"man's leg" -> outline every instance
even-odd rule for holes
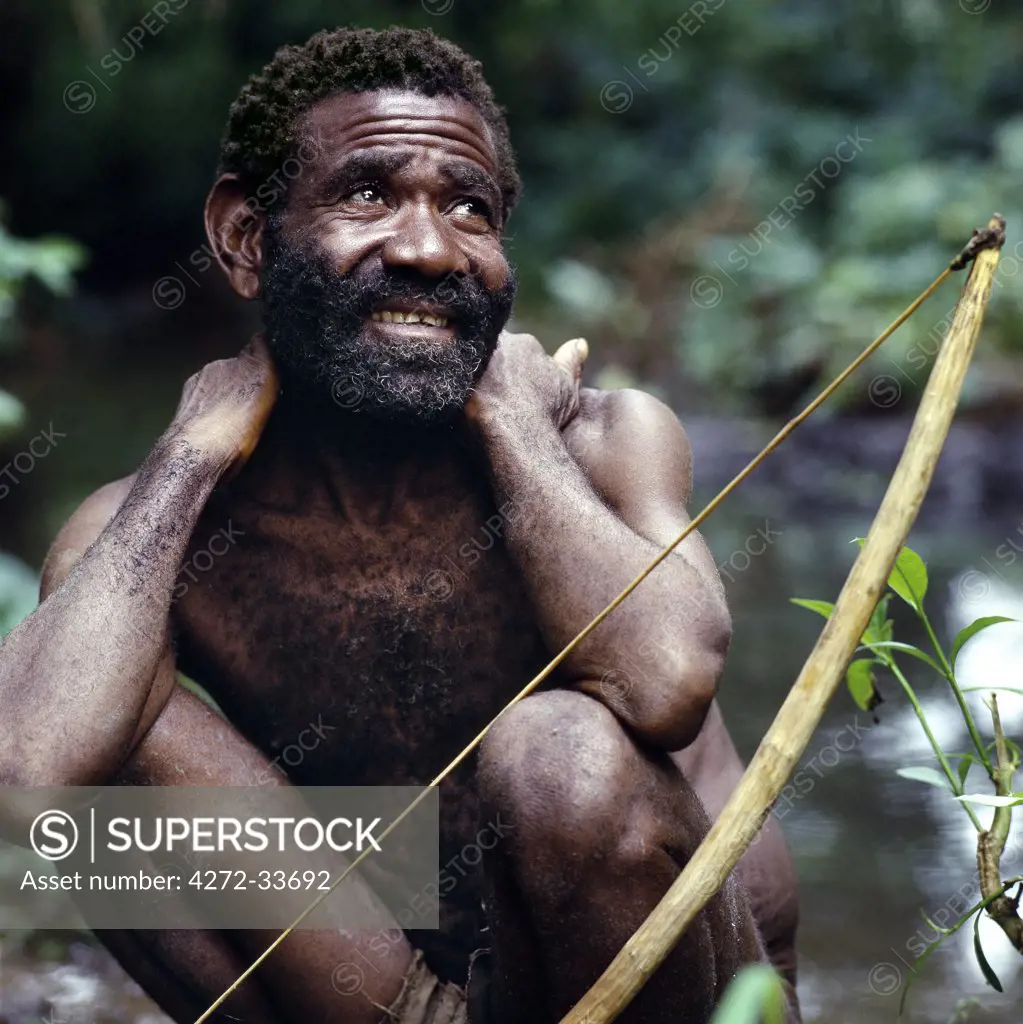
[[[247,1024],[314,1024],[329,1021],[339,1024],[377,1024],[402,991],[405,976],[412,963],[413,949],[403,937],[382,944],[379,933],[299,930],[293,933],[223,1007],[218,1022],[243,1021]],[[280,933],[269,931],[165,931],[100,931],[96,933],[135,980],[179,1023],[191,1024]],[[178,687],[154,725],[124,767],[118,781],[128,785],[252,785],[255,780],[273,777],[266,759],[197,697]],[[360,961],[373,963],[355,986],[349,970],[342,985],[337,985],[337,969]]]
[[[191,1023],[239,976],[246,966],[222,933],[203,931],[103,931],[94,932],[121,965],[165,1013],[180,1024]],[[227,1024],[231,1021],[243,1021],[247,1024],[274,1024],[274,1015],[257,979],[245,983],[212,1019],[217,1024]]]
[[[735,870],[743,885],[768,958],[787,984],[790,1001],[798,1017],[798,1008],[795,998],[797,966],[796,941],[799,920],[798,883],[792,859],[775,815],[770,815],[753,844],[739,862]],[[726,728],[719,706],[714,702],[697,743],[683,751],[673,753],[671,757],[690,781],[711,820],[717,819],[742,778],[745,769]]]
[[[710,827],[705,811],[676,764],[667,756],[642,751],[603,705],[583,694],[559,690],[531,696],[503,715],[486,737],[480,757],[479,778],[485,809],[509,821],[508,836],[486,855],[485,866],[490,896],[493,974],[486,1024],[502,1024],[529,1019],[537,1023],[559,1020],[598,977],[667,891]],[[703,1024],[729,981],[741,965],[765,959],[744,891],[732,880],[710,902],[620,1020],[626,1024]]]

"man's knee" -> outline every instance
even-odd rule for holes
[[[512,851],[534,851],[541,845],[549,853],[579,854],[611,849],[635,821],[634,809],[649,785],[650,766],[613,714],[596,700],[578,692],[559,690],[531,695],[504,714],[486,736],[480,753],[479,776],[481,794],[486,804],[508,820]]]

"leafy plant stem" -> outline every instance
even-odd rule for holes
[[[943,929],[938,938],[927,946],[910,969],[900,1001],[898,1020],[902,1021],[910,989],[916,977],[931,954],[949,938],[955,934],[978,912],[982,911],[995,900],[1003,896],[1013,886],[1023,881],[1023,876],[1017,876],[1000,885],[996,891],[989,896],[985,896],[976,904],[966,910],[957,922],[947,929]]]
[[[955,677],[954,671],[945,654],[938,640],[929,618],[921,605],[917,609],[942,668],[944,674],[953,692],[981,762],[993,782],[997,783],[992,763],[982,738],[980,735],[968,705]]]
[[[882,659],[901,685],[917,716],[923,730],[947,779],[954,794],[960,796],[963,792],[963,788],[943,751],[932,732],[924,712],[912,687],[892,657],[881,655]],[[967,813],[978,832],[983,833],[984,829],[972,807],[964,803]]]

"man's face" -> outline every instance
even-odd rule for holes
[[[470,103],[457,99],[395,90],[333,96],[314,105],[302,119],[301,134],[313,140],[319,155],[292,181],[284,212],[270,217],[264,236],[265,260],[261,291],[268,340],[286,384],[302,392],[333,396],[339,406],[395,419],[440,420],[459,411],[484,370],[511,309],[516,283],[501,246],[502,210],[495,153],[486,124]]]

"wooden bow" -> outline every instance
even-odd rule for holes
[[[974,232],[974,237],[948,270],[958,269],[976,258],[915,417],[906,446],[864,544],[845,583],[833,611],[790,692],[731,797],[695,854],[659,903],[588,992],[563,1020],[561,1024],[600,1024],[613,1020],[627,1007],[711,897],[719,890],[762,826],[772,806],[810,741],[882,594],[896,558],[918,514],[949,429],[982,322],[1004,238],[1005,220],[995,213],[986,229]]]

